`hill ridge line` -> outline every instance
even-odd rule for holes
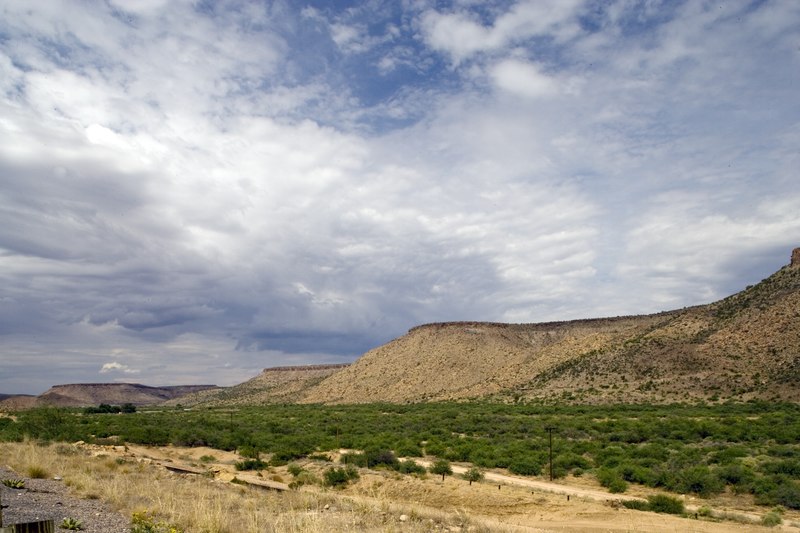
[[[348,367],[352,363],[340,363],[338,364],[328,364],[306,365],[280,366],[264,368],[262,372],[298,371],[307,370],[305,371],[319,370],[338,369]]]
[[[152,389],[167,389],[182,388],[205,387],[217,387],[217,385],[211,384],[174,385],[165,385],[159,386],[140,384],[142,383],[122,382],[108,382],[104,383],[73,383],[52,385],[51,389],[70,387],[113,387],[128,386]]]
[[[535,326],[549,327],[567,325],[574,325],[598,323],[630,320],[639,318],[667,316],[701,307],[704,305],[697,305],[695,306],[688,306],[683,308],[652,313],[588,318],[541,322],[522,322],[518,323],[506,322],[484,321],[450,321],[426,323],[412,327],[407,331],[410,333],[423,329],[430,328],[440,328],[453,326],[466,327],[475,327],[484,326],[504,328],[509,328],[522,327],[529,328]]]

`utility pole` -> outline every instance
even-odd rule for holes
[[[549,434],[549,467],[550,481],[553,481],[554,478],[553,473],[553,458],[552,437],[552,433],[556,428],[552,426],[547,426],[544,428]]]

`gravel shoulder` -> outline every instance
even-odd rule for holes
[[[75,518],[81,522],[84,533],[130,533],[130,519],[114,511],[106,503],[96,499],[82,499],[71,496],[69,488],[62,481],[53,479],[33,479],[25,477],[7,467],[0,467],[0,479],[24,479],[25,489],[12,489],[0,484],[0,495],[2,499],[2,525],[6,525],[51,519],[55,521],[57,531],[63,531],[57,528],[65,517]]]

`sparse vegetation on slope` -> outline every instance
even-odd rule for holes
[[[241,384],[225,388],[202,391],[165,402],[165,405],[172,405],[193,406],[197,405],[210,406],[227,406],[250,405],[280,403],[293,403],[303,398],[307,390],[314,387],[326,378],[350,365],[347,364],[327,364],[325,365],[315,365],[267,368],[259,375]]]

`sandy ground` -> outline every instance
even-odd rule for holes
[[[786,512],[782,526],[769,528],[753,523],[740,523],[729,520],[719,522],[630,510],[619,505],[619,500],[642,498],[653,491],[637,487],[628,495],[614,495],[601,490],[591,479],[571,478],[554,483],[544,480],[511,476],[497,472],[486,472],[484,481],[471,484],[457,476],[468,469],[462,465],[453,465],[454,474],[443,481],[440,476],[408,476],[386,471],[373,472],[364,470],[359,482],[344,490],[342,494],[374,501],[376,505],[389,500],[417,505],[421,508],[460,512],[507,531],[614,533],[623,532],[665,533],[682,532],[714,533],[733,532],[784,531],[800,532],[800,513]],[[256,479],[255,475],[235,471],[234,463],[242,459],[237,454],[208,448],[190,448],[129,446],[112,448],[114,453],[164,465],[213,471],[218,479],[228,480],[235,476]],[[769,509],[754,506],[745,499],[733,499],[729,497],[712,500],[687,500],[687,508],[691,510],[706,504],[717,513],[725,512],[758,521]],[[263,472],[257,479],[280,483],[293,479],[283,466]],[[303,461],[298,461],[305,468],[321,472],[327,465]],[[304,486],[304,490],[323,490]]]

